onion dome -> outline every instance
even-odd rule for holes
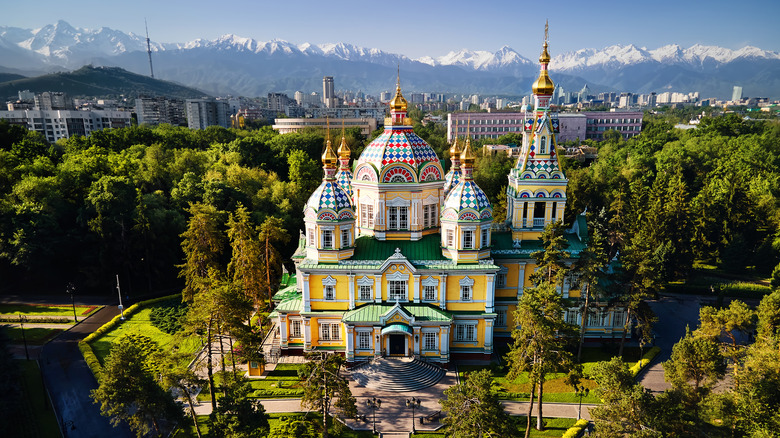
[[[461,177],[460,160],[460,149],[458,145],[457,135],[449,151],[451,162],[451,166],[448,172],[445,176],[445,182],[443,190],[445,197],[453,187],[458,184]]]
[[[349,166],[350,156],[351,152],[346,142],[343,129],[342,127],[342,135],[341,142],[338,149],[338,155],[339,167],[336,175],[336,179],[338,183],[351,199],[353,196],[352,181],[353,175]]]
[[[337,156],[333,150],[330,139],[328,137],[325,150],[322,155],[322,159],[324,174],[323,180],[319,187],[313,192],[306,204],[306,211],[310,208],[314,210],[317,220],[331,220],[336,221],[340,219],[344,214],[349,213],[350,218],[354,218],[354,211],[350,196],[338,183],[335,177]]]
[[[408,107],[408,103],[406,99],[401,95],[400,78],[397,84],[396,93],[394,97],[389,104],[391,111],[401,111],[406,112]]]
[[[548,66],[551,58],[548,52],[547,31],[547,24],[545,30],[545,40],[542,53],[539,59],[541,66],[540,74],[538,78],[533,84],[532,91],[534,95],[552,95],[554,91],[555,86],[548,73]]]
[[[460,157],[463,174],[459,182],[450,191],[446,197],[442,211],[443,217],[457,218],[458,221],[468,220],[479,221],[492,218],[492,207],[488,198],[484,192],[476,183],[473,179],[473,168],[475,157],[472,150],[468,138],[466,144]]]

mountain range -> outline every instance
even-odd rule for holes
[[[335,76],[337,88],[372,93],[391,89],[395,82],[396,68],[400,65],[404,90],[507,95],[526,95],[538,73],[538,64],[505,45],[495,52],[465,50],[453,51],[443,56],[412,59],[405,56],[345,43],[325,44],[295,44],[281,40],[261,41],[234,35],[226,35],[213,40],[198,39],[183,43],[152,43],[155,76],[218,95],[260,96],[270,92],[320,91],[322,76]],[[600,49],[586,49],[554,55],[550,65],[554,81],[568,91],[577,91],[587,84],[591,91],[624,91],[638,93],[673,91],[680,92],[700,91],[701,97],[730,98],[733,85],[742,85],[745,96],[780,97],[780,54],[750,46],[735,50],[714,46],[695,45],[688,48],[672,45],[651,49],[629,45],[616,45]],[[145,37],[104,27],[94,30],[75,28],[63,20],[39,29],[28,29],[0,26],[0,73],[31,75],[55,71],[77,69],[86,64],[121,67],[139,74],[147,74],[149,69]]]

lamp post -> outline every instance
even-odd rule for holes
[[[29,357],[28,346],[26,340],[26,336],[24,331],[23,318],[23,317],[20,313],[19,317],[20,323],[20,328],[22,335],[25,348],[25,352],[27,361],[31,360],[30,359]]]
[[[581,417],[581,411],[582,399],[583,397],[588,395],[589,391],[589,389],[583,386],[582,386],[577,389],[576,395],[579,396],[578,416],[577,419],[579,420]]]
[[[119,308],[121,314],[121,318],[120,319],[124,321],[125,319],[123,311],[123,307],[122,302],[119,278],[118,273],[116,276],[117,284],[117,286],[116,286],[118,294],[119,300],[119,304],[118,308]]]
[[[406,404],[407,408],[411,408],[412,410],[413,419],[412,424],[412,433],[416,433],[415,424],[415,412],[416,408],[420,407],[422,401],[418,398],[413,397],[410,399],[406,399]]]
[[[370,398],[372,399],[367,399],[366,402],[367,407],[373,411],[373,434],[377,434],[376,423],[376,412],[381,406],[381,400],[374,397]]]
[[[78,323],[76,313],[74,295],[75,291],[75,287],[73,283],[69,282],[66,287],[66,293],[70,295],[71,300],[72,304],[74,320],[74,323]]]

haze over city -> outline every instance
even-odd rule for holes
[[[543,7],[538,3],[501,0],[477,6],[467,1],[435,2],[413,2],[405,0],[382,4],[350,0],[333,3],[312,2],[255,2],[242,0],[225,3],[201,1],[136,1],[124,8],[107,8],[103,2],[89,0],[78,2],[78,7],[56,0],[41,0],[31,7],[29,3],[17,2],[5,5],[0,25],[27,28],[38,28],[62,19],[76,27],[87,28],[105,27],[144,35],[144,19],[148,21],[150,38],[158,42],[185,42],[199,38],[213,39],[225,34],[234,34],[259,40],[283,39],[298,44],[306,42],[316,44],[344,42],[413,57],[444,55],[450,51],[464,49],[494,51],[506,44],[532,60],[538,55],[540,35],[537,24],[549,18],[551,24],[550,43],[556,53],[621,44],[631,44],[652,49],[673,43],[686,47],[696,44],[713,45],[734,49],[750,45],[773,51],[780,51],[780,40],[775,21],[780,14],[780,3],[772,0],[747,0],[735,7],[734,3],[720,0],[706,2],[680,2],[664,0],[648,3],[630,3],[611,0],[597,3],[566,1],[556,2],[554,7]]]

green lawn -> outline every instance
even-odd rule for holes
[[[5,315],[18,315],[20,314],[28,316],[73,316],[73,309],[71,305],[37,305],[15,304],[0,304],[0,314]],[[76,312],[77,316],[87,316],[101,307],[99,306],[80,306],[76,305]]]
[[[545,417],[544,420],[546,424],[544,431],[539,431],[532,429],[530,435],[532,437],[553,437],[560,438],[567,429],[573,426],[577,420],[565,418],[549,418]],[[512,418],[516,426],[514,429],[517,433],[512,437],[519,437],[524,436],[526,421],[526,417],[522,416],[513,416]],[[418,432],[410,436],[413,438],[445,438],[446,436],[442,428],[438,431],[432,432]],[[535,425],[535,416],[531,423]]]
[[[7,327],[6,333],[9,338],[11,343],[18,344],[23,344],[25,337],[28,345],[43,345],[63,330],[59,329],[32,327],[26,326],[23,330],[19,327]]]
[[[252,389],[250,396],[256,398],[300,398],[303,394],[303,388],[297,374],[297,370],[304,366],[301,364],[277,364],[275,370],[269,372],[267,377],[263,379],[254,378],[247,381]],[[205,401],[210,400],[210,393],[208,385],[205,384],[198,396],[198,401]],[[219,385],[221,381],[221,376],[215,368],[215,385]]]
[[[530,384],[527,373],[522,374],[514,380],[507,378],[508,367],[494,365],[490,367],[494,381],[498,388],[500,398],[509,400],[526,401],[530,398]],[[582,361],[585,377],[580,384],[591,390],[589,394],[581,399],[583,403],[601,403],[594,390],[597,386],[595,382],[587,377],[595,364],[600,361],[607,361],[617,353],[617,346],[609,346],[605,347],[583,347]],[[580,399],[569,385],[565,383],[566,374],[548,374],[544,387],[543,402],[579,403]],[[640,349],[626,347],[624,351],[623,359],[631,366],[640,359]],[[461,365],[457,367],[462,381],[467,373],[484,369],[484,366]]]
[[[13,419],[23,423],[23,433],[22,438],[39,438],[56,437],[60,436],[59,426],[43,387],[40,371],[37,362],[33,361],[17,360],[16,362],[19,366],[23,382],[23,394],[24,414],[22,418]]]
[[[177,347],[179,352],[186,353],[194,353],[200,348],[201,344],[200,338],[192,337],[182,340],[160,330],[152,325],[150,318],[151,311],[154,305],[140,310],[119,324],[112,330],[94,340],[90,344],[102,365],[110,350],[112,343],[122,336],[128,334],[138,334],[146,336],[150,338],[158,344],[165,352]]]

